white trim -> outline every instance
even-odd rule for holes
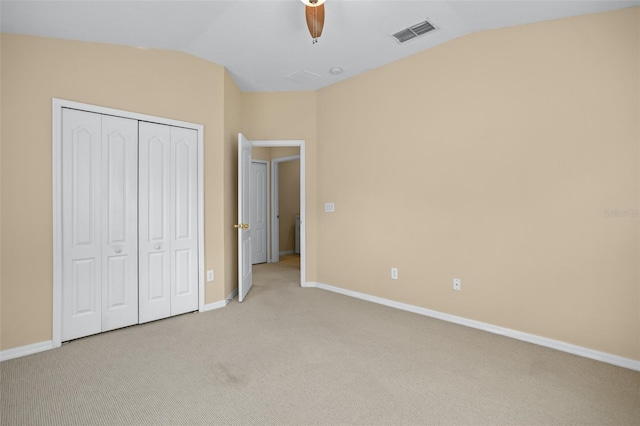
[[[300,147],[299,157],[300,161],[300,250],[300,277],[301,287],[306,281],[306,152],[304,140],[261,140],[257,141],[251,141],[252,147]],[[272,163],[277,160],[275,158]]]
[[[197,184],[198,196],[198,259],[199,293],[198,302],[199,312],[203,312],[205,304],[205,261],[204,238],[204,125],[195,124],[198,135],[198,180]]]
[[[199,293],[198,308],[201,313],[205,308],[204,281],[205,283],[204,250],[204,170],[203,164],[204,152],[203,148],[204,134],[204,126],[199,124],[104,107],[56,98],[52,98],[52,173],[53,217],[53,307],[52,330],[52,347],[56,348],[61,346],[62,308],[62,228],[61,179],[62,113],[62,108],[69,108],[101,114],[157,123],[177,127],[192,129],[198,131],[198,261]]]
[[[184,121],[138,113],[125,110],[116,109],[83,103],[56,98],[52,98],[54,109],[57,105],[60,108],[67,108],[96,113],[105,115],[109,115],[137,120],[150,122],[172,126],[198,130],[202,129],[204,125]]]
[[[0,351],[0,361],[4,361],[21,357],[49,350],[54,348],[53,341],[45,341]]]
[[[205,305],[203,310],[200,312],[206,312],[226,307],[229,302],[227,299],[224,300],[211,303]]]
[[[226,298],[225,300],[227,305],[228,304],[238,295],[238,288],[237,288],[229,294]]]
[[[640,371],[640,361],[611,354],[539,336],[490,324],[440,312],[391,300],[321,283],[308,282],[304,287],[314,287],[359,299],[410,312],[473,328],[557,350],[633,370]]]
[[[226,307],[233,299],[238,293],[238,289],[236,288],[233,292],[228,295],[224,300],[215,302],[205,305],[204,309],[200,312],[205,312],[209,311]]]
[[[271,219],[272,238],[270,241],[270,254],[269,263],[275,263],[279,262],[279,190],[275,190],[279,187],[279,163],[275,162],[272,162],[270,171],[271,173],[271,177],[270,181]]]
[[[62,138],[62,102],[53,97],[52,108],[52,185],[53,209],[53,275],[52,342],[53,348],[61,347],[62,311],[62,204],[61,200],[62,192],[62,154],[61,150]]]
[[[273,160],[271,161],[275,163],[280,163],[285,162],[298,160],[300,159],[300,155],[295,155],[291,156],[281,157],[271,159]]]

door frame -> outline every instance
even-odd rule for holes
[[[252,147],[299,147],[300,171],[300,223],[300,286],[305,288],[306,280],[306,171],[305,140],[251,140]],[[276,231],[272,230],[272,241]],[[277,160],[272,158],[272,171],[273,169],[273,163]],[[272,249],[272,259],[274,254]],[[273,208],[273,199],[272,206]],[[272,183],[273,186],[273,178]]]
[[[203,184],[204,180],[203,157],[204,125],[181,121],[94,105],[56,98],[52,98],[52,173],[53,225],[53,306],[52,329],[52,348],[61,347],[62,326],[62,184],[62,109],[67,108],[80,110],[99,114],[108,115],[196,130],[198,134],[198,160],[197,185],[198,189],[197,202],[198,226],[198,277],[199,283],[198,306],[199,312],[204,312],[204,197]]]
[[[280,163],[297,160],[300,160],[301,156],[299,155],[293,155],[295,156],[279,157],[281,158],[272,159],[271,172],[271,211],[273,235],[271,242],[271,256],[269,262],[271,263],[275,263],[279,262],[280,251],[279,248],[279,214],[275,213],[277,208],[279,212],[279,169]],[[302,177],[302,167],[300,170],[300,174]],[[300,184],[302,189],[302,180]]]
[[[269,194],[265,198],[265,202],[267,205],[265,209],[267,213],[267,234],[266,238],[267,252],[267,262],[265,263],[270,263],[270,253],[271,231],[271,210],[268,205],[270,198]],[[256,159],[252,158],[252,163],[257,163],[266,165],[267,173],[266,179],[269,179],[270,164],[270,160],[266,160]],[[267,189],[270,193],[270,186],[268,181],[267,183]]]

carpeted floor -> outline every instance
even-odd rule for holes
[[[0,363],[1,425],[137,425],[223,424],[342,425],[350,424],[553,425],[640,425],[640,373],[499,336],[316,289],[299,288],[299,271],[295,265],[255,265],[254,287],[243,304],[234,301],[226,308],[206,313],[185,315],[81,339],[54,350]]]
[[[280,256],[280,264],[291,266],[299,268],[300,266],[300,255],[298,254],[287,254],[289,255],[284,255]]]

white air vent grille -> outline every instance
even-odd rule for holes
[[[301,84],[307,84],[312,83],[320,79],[322,77],[319,75],[303,69],[300,70],[286,76],[286,78]]]
[[[427,33],[436,29],[434,25],[427,21],[424,21],[393,34],[393,36],[398,42],[403,43],[410,40]]]

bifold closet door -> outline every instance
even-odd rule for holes
[[[198,310],[198,251],[197,228],[197,161],[198,157],[197,130],[177,127],[171,127],[171,217],[171,224],[170,228],[171,242],[171,315],[175,315]]]
[[[131,325],[138,323],[138,121],[105,115],[102,118],[102,224],[103,247],[102,260],[102,332]]]
[[[63,231],[62,244],[62,341],[69,340],[136,323],[138,318],[137,243],[137,121],[63,108],[62,125],[62,200]]]
[[[139,232],[139,308],[139,323],[146,322],[198,309],[197,222],[197,131],[146,122],[139,122],[139,210],[141,226]]]
[[[169,257],[170,243],[169,232],[170,216],[170,177],[169,173],[170,163],[170,127],[146,122],[139,122],[139,211],[140,219],[139,240],[139,323],[146,322],[170,316],[170,261]]]

